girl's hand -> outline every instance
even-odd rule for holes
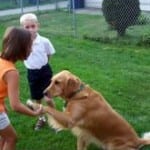
[[[41,104],[40,107],[34,111],[36,116],[39,115],[40,115],[44,114],[44,110]]]

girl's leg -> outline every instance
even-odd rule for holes
[[[3,150],[4,141],[0,136],[0,150]]]
[[[0,150],[15,150],[17,140],[17,136],[15,131],[13,127],[11,126],[13,125],[10,125],[5,128],[6,129],[0,130],[1,141],[2,143],[1,147],[2,146]]]

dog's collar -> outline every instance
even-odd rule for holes
[[[79,88],[80,89],[78,89],[72,93],[70,94],[68,98],[70,99],[71,98],[81,91],[85,88],[85,85],[83,84],[81,84]],[[67,106],[67,102],[68,103],[67,101],[64,105],[65,106]]]
[[[81,84],[79,88],[80,89],[78,89],[72,93],[69,97],[70,99],[72,97],[81,91],[85,88],[84,84]]]

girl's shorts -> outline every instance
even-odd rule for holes
[[[10,121],[6,113],[5,112],[1,112],[0,115],[0,130],[2,130],[6,128],[10,123]]]

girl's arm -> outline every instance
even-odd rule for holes
[[[22,104],[19,98],[19,74],[16,70],[13,70],[9,71],[5,74],[4,79],[7,84],[8,90],[8,96],[10,103],[12,109],[17,112],[27,115],[32,116],[36,116],[42,114],[42,108],[38,109],[37,111],[33,111],[29,109],[26,105]]]

